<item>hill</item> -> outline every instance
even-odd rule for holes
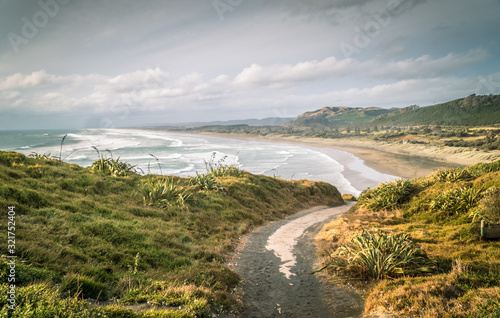
[[[489,95],[485,96],[471,95],[467,97],[436,105],[423,107],[411,107],[395,112],[389,114],[385,114],[373,120],[372,124],[377,125],[390,125],[394,126],[409,125],[443,125],[466,126],[486,126],[500,123],[500,95]]]
[[[294,126],[300,126],[318,128],[318,129],[344,127],[383,126],[404,126],[427,125],[466,126],[487,126],[500,123],[500,95],[470,95],[470,96],[440,104],[429,106],[421,107],[414,105],[403,108],[396,108],[386,109],[374,107],[325,107],[311,112],[307,112],[297,117],[287,124]]]
[[[16,256],[14,281],[6,283],[12,272],[11,259],[4,254],[0,259],[0,316],[24,317],[210,317],[215,313],[237,310],[235,296],[230,294],[239,282],[238,276],[227,268],[225,258],[232,253],[241,235],[270,220],[275,220],[311,206],[340,204],[342,200],[336,188],[327,183],[302,181],[286,181],[276,178],[254,175],[231,166],[210,162],[208,173],[192,178],[184,178],[150,175],[142,176],[135,173],[130,165],[115,159],[102,157],[89,168],[68,164],[44,155],[28,157],[18,153],[0,151],[0,205],[4,211],[0,229],[5,237],[3,251],[7,252],[7,233],[9,233],[10,256]],[[122,305],[140,303],[145,309],[150,308],[155,312],[133,312]],[[5,296],[14,289],[15,311],[8,309],[11,304]],[[90,306],[96,301],[115,300],[110,306]]]
[[[441,170],[430,176],[408,180],[402,179],[382,184],[375,188],[366,190],[362,193],[356,206],[348,212],[324,227],[318,238],[329,274],[336,278],[339,283],[348,282],[361,291],[366,291],[365,315],[370,316],[384,311],[388,316],[408,317],[500,317],[500,241],[482,238],[479,221],[486,220],[485,232],[499,226],[500,222],[500,161],[486,164],[478,164],[465,168]]]
[[[374,107],[369,107],[365,108],[359,107],[325,107],[318,110],[310,112],[307,112],[297,117],[288,123],[291,125],[300,126],[331,127],[344,127],[352,125],[363,125],[369,123],[379,116],[390,113],[397,109],[386,109]]]

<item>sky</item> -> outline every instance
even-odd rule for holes
[[[0,0],[0,129],[109,128],[189,122],[275,117],[292,117],[327,106],[376,107],[390,108],[414,105],[426,106],[476,94],[500,94],[500,0],[162,0],[96,0],[88,1],[66,0]]]

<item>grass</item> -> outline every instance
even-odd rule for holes
[[[370,231],[364,230],[353,235],[349,243],[342,246],[332,255],[328,265],[343,276],[352,277],[378,279],[431,271],[430,262],[422,251],[408,235],[403,233],[397,234],[389,234],[378,231]]]
[[[493,224],[500,224],[500,188],[496,187],[492,187],[483,193],[483,198],[479,202],[477,208],[472,210],[469,215],[474,221],[479,220],[484,220],[488,223]]]
[[[225,161],[227,159],[227,155],[217,160],[217,153],[213,152],[209,160],[204,161],[207,171],[207,175],[211,175],[215,177],[232,176],[236,177],[240,176],[242,172],[239,168],[235,163],[231,164],[226,164]]]
[[[333,186],[325,183],[304,181],[286,181],[219,166],[214,174],[207,172],[204,177],[186,178],[147,175],[141,176],[129,170],[126,175],[108,173],[65,163],[50,157],[29,157],[13,152],[0,152],[0,207],[15,206],[16,220],[17,287],[16,292],[17,309],[11,313],[13,317],[99,317],[150,317],[209,317],[220,312],[237,312],[240,307],[232,291],[239,284],[240,278],[226,266],[225,261],[234,251],[240,237],[258,226],[315,205],[335,205],[342,202],[341,196]],[[1,295],[6,295],[7,260],[0,257]],[[148,303],[153,311],[136,312],[128,308],[137,303]],[[6,298],[0,297],[0,314],[8,313]],[[96,307],[88,302],[89,297],[102,304]],[[6,234],[6,222],[1,222],[0,228]],[[107,299],[110,304],[102,303]]]
[[[365,314],[370,315],[379,312],[391,313],[400,317],[500,317],[500,241],[481,239],[478,221],[489,216],[492,223],[498,213],[500,199],[497,189],[500,185],[499,161],[489,164],[479,164],[463,169],[443,170],[424,178],[407,180],[412,191],[405,192],[395,188],[395,184],[384,184],[375,189],[365,192],[359,199],[360,203],[352,208],[348,213],[326,225],[318,235],[317,240],[326,274],[340,284],[353,287],[365,297]],[[421,258],[411,262],[407,272],[396,270],[400,265],[385,266],[397,263],[397,257],[384,262],[391,253],[389,240],[391,236],[401,250],[419,249],[414,255]],[[387,193],[406,193],[400,201],[396,195],[385,204],[365,205],[361,203],[373,198],[375,192],[390,197]]]
[[[413,189],[413,184],[409,181],[404,179],[400,179],[395,181],[384,183],[380,185],[376,188],[371,190],[369,189],[362,192],[358,200],[360,206],[377,211],[383,209],[388,210],[392,210],[397,208],[408,200],[409,196]]]
[[[134,166],[120,160],[120,158],[114,159],[110,151],[110,157],[107,157],[100,153],[96,147],[93,147],[96,151],[98,155],[99,159],[92,164],[90,168],[91,171],[100,173],[106,175],[117,177],[119,176],[122,177],[131,175],[135,173]]]
[[[171,205],[175,205],[184,206],[187,200],[192,195],[189,192],[189,188],[186,188],[180,185],[180,180],[175,181],[173,177],[153,177],[146,180],[142,180],[138,187],[138,191],[142,197],[145,205],[156,205],[161,207],[165,207]]]

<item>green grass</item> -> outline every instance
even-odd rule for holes
[[[16,245],[18,285],[18,306],[12,317],[97,317],[98,313],[106,317],[209,317],[212,313],[238,311],[238,305],[232,291],[240,281],[238,276],[225,265],[225,260],[232,254],[241,236],[258,226],[315,205],[335,205],[342,202],[341,196],[333,186],[325,183],[302,181],[287,181],[252,174],[232,168],[221,174],[210,174],[205,186],[194,178],[183,178],[159,176],[141,176],[131,172],[126,176],[109,174],[55,160],[49,157],[29,158],[15,152],[0,152],[0,207],[15,206],[16,216]],[[154,313],[143,312],[135,313],[125,307],[129,302],[148,302],[157,305]],[[90,298],[103,301],[108,298],[118,300],[120,305],[93,307],[82,300]],[[5,282],[7,267],[5,258],[0,258],[1,281]],[[2,296],[0,300],[1,313],[7,313],[6,297]],[[7,233],[6,222],[0,222],[1,233]],[[7,285],[3,282],[0,286],[3,296]]]

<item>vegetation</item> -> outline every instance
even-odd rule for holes
[[[125,162],[121,161],[119,157],[116,159],[114,159],[110,151],[110,157],[106,157],[100,153],[98,149],[94,147],[94,148],[98,154],[99,159],[93,163],[90,167],[91,171],[102,173],[103,175],[107,175],[116,177],[121,176],[128,176],[135,173],[134,167],[129,164]]]
[[[423,253],[410,238],[407,234],[389,234],[378,231],[371,232],[363,229],[362,231],[353,235],[349,243],[340,247],[331,258],[330,264],[327,266],[349,277],[355,277],[379,279],[414,273],[428,272],[432,269],[426,266],[430,263]]]
[[[485,191],[483,197],[479,202],[477,208],[471,211],[469,216],[474,220],[484,220],[488,223],[493,224],[500,224],[500,188],[496,187],[492,187]]]
[[[211,158],[207,161],[205,161],[206,170],[208,175],[215,177],[225,177],[230,176],[237,177],[241,176],[242,172],[236,164],[226,164],[225,161],[227,159],[227,155],[217,161],[216,158],[217,153],[213,151]]]
[[[337,127],[358,126],[366,124],[374,120],[376,117],[394,112],[397,109],[387,109],[372,107],[365,108],[337,107],[325,107],[315,111],[304,113],[288,123],[289,125],[300,126],[310,126],[318,128],[321,127]]]
[[[31,317],[209,317],[220,312],[233,312],[238,310],[238,304],[232,292],[240,278],[225,265],[225,258],[233,252],[239,237],[257,226],[314,205],[334,205],[342,202],[341,196],[333,186],[325,183],[303,181],[286,181],[270,177],[253,175],[236,167],[226,168],[222,163],[212,167],[206,174],[191,178],[183,178],[135,174],[127,165],[125,173],[112,173],[113,169],[84,168],[62,162],[49,156],[31,158],[15,152],[0,152],[0,207],[15,206],[17,268],[16,266],[16,311],[10,312],[6,296],[9,286],[6,282],[9,260],[3,256],[0,261],[0,316]],[[137,302],[153,311],[134,311],[130,308]],[[107,158],[100,157],[93,167],[106,164]],[[0,228],[5,234],[7,223],[2,221]]]
[[[395,113],[391,113],[383,115],[372,122],[372,124],[379,125],[394,125],[398,126],[411,125],[438,125],[461,126],[478,126],[493,125],[500,122],[500,95],[489,95],[481,96],[473,94],[467,97],[436,105],[424,107],[416,107]]]
[[[362,193],[357,204],[346,214],[326,226],[318,236],[325,271],[339,283],[353,286],[366,297],[365,314],[371,314],[380,311],[406,317],[500,317],[500,242],[484,240],[480,237],[479,220],[484,219],[492,223],[500,222],[500,161],[488,164],[479,164],[466,168],[443,170],[427,177],[386,183]],[[409,255],[408,262],[403,261]]]
[[[358,200],[360,206],[377,211],[383,209],[392,210],[401,206],[401,205],[409,200],[411,191],[413,190],[413,185],[410,181],[403,179],[398,180],[382,184],[373,190],[370,189],[363,191]]]
[[[141,180],[138,190],[142,197],[145,205],[149,206],[152,205],[156,205],[160,207],[166,207],[177,204],[183,206],[191,195],[188,188],[180,186],[180,180],[175,181],[173,177],[152,177],[145,180]]]

